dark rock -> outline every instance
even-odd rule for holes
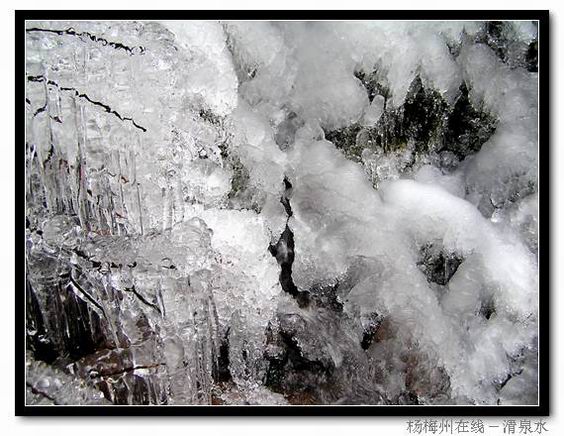
[[[485,44],[489,46],[501,61],[505,63],[512,68],[524,68],[531,72],[538,72],[538,40],[536,39],[527,44],[518,38],[513,23],[506,21],[490,21],[485,23],[482,31],[477,35],[476,42]]]
[[[416,76],[410,86],[403,108],[403,130],[406,138],[414,140],[417,151],[428,151],[431,139],[438,136],[441,130],[448,108],[447,104],[439,92],[424,86],[420,76]]]
[[[357,137],[359,132],[363,129],[361,125],[356,123],[344,128],[325,132],[325,139],[333,143],[339,149],[343,151],[346,156],[352,160],[360,161],[360,156],[364,148],[363,146],[357,143]]]
[[[368,148],[381,147],[385,152],[389,152],[405,148],[409,140],[414,143],[417,152],[427,152],[439,139],[449,107],[439,92],[424,86],[419,75],[412,81],[404,104],[398,108],[385,107],[383,114],[374,127],[363,127],[358,122],[341,129],[325,132],[325,138],[335,144],[351,160],[359,161],[364,149]]]
[[[280,277],[279,275],[280,284],[283,290],[294,297],[298,303],[300,307],[306,307],[309,303],[309,293],[300,291],[294,283],[292,276],[292,266],[295,257],[294,252],[294,235],[287,222],[287,224],[277,243],[269,245],[269,251],[276,259],[281,268]],[[286,176],[284,179],[285,190],[280,200],[283,205],[288,216],[288,218],[292,216],[293,212],[290,203],[290,199],[292,188],[292,184]]]
[[[539,41],[535,40],[530,43],[525,56],[526,61],[527,65],[527,70],[530,72],[538,72],[538,42]]]
[[[367,323],[363,326],[364,328],[363,335],[361,343],[361,348],[366,351],[374,341],[376,337],[378,331],[384,319],[385,318],[375,312],[368,317]]]
[[[479,311],[480,315],[484,317],[487,321],[488,320],[496,313],[495,302],[493,298],[491,297],[486,297],[482,302]]]
[[[478,152],[484,143],[492,136],[496,129],[497,122],[496,118],[483,109],[476,109],[471,103],[469,97],[469,90],[464,82],[460,87],[460,94],[456,101],[452,110],[448,115],[447,121],[442,143],[442,150],[447,150],[452,152],[462,159],[471,154]]]
[[[417,264],[420,269],[425,275],[429,282],[435,283],[443,286],[447,284],[463,261],[463,258],[455,253],[446,253],[439,245],[433,244],[426,244],[421,249],[421,257]]]

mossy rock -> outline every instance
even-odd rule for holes
[[[450,151],[462,160],[468,155],[476,153],[495,131],[497,119],[482,107],[476,108],[470,103],[468,87],[463,83],[460,88],[460,93],[454,105],[450,106],[438,91],[425,86],[418,75],[411,83],[404,105],[398,108],[386,108],[374,127],[364,127],[357,122],[343,128],[326,132],[325,137],[344,153],[346,157],[354,161],[361,161],[364,149],[373,150],[378,147],[389,153],[405,149],[408,144],[414,144],[416,154],[424,154],[434,151]]]

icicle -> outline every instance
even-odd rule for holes
[[[137,208],[138,212],[140,233],[142,235],[144,234],[143,217],[143,209],[141,199],[140,184],[137,180],[136,155],[135,150],[130,150],[130,164],[132,168],[133,175],[132,180],[136,195]],[[142,145],[141,140],[139,135],[137,135],[139,146],[140,150]]]
[[[78,214],[81,226],[83,229],[90,230],[90,225],[88,221],[88,213],[86,180],[87,174],[83,152],[86,142],[86,128],[84,118],[84,107],[73,98],[75,113],[75,122],[77,137],[77,151],[75,165],[75,176],[77,189],[76,200],[78,208]]]
[[[119,189],[120,208],[121,207],[120,213],[122,217],[127,217],[128,215],[124,197],[123,183],[125,179],[124,175],[122,171],[121,160],[121,154],[119,150],[115,150],[115,158],[117,163],[118,171],[118,178],[117,182]],[[122,225],[120,225],[118,220],[117,225],[117,230],[119,236],[122,232]]]

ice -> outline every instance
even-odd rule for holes
[[[471,97],[482,101],[497,114],[500,119],[496,132],[469,164],[466,174],[467,184],[473,202],[479,205],[481,212],[492,215],[492,208],[498,208],[518,196],[525,196],[533,192],[536,183],[538,167],[537,146],[537,100],[538,102],[536,76],[521,69],[511,69],[496,58],[492,51],[482,45],[476,45],[463,50],[461,55],[464,59],[465,73],[472,86]],[[484,74],[491,79],[487,81],[481,80]]]
[[[538,390],[538,105],[537,24],[528,22],[258,22],[175,21],[159,22],[28,22],[26,36],[26,316],[28,403],[33,404],[428,404],[534,404]]]
[[[464,187],[464,182],[460,174],[444,174],[438,167],[431,165],[423,165],[414,175],[414,180],[424,184],[439,186],[450,193],[458,197],[463,198],[465,197]]]
[[[185,166],[183,169],[186,185],[183,193],[198,203],[213,206],[218,206],[224,204],[227,200],[228,195],[231,189],[231,185],[232,171],[226,170],[208,159],[202,160],[198,159]]]
[[[230,54],[226,45],[226,36],[220,24],[215,22],[203,21],[192,22],[191,26],[187,26],[181,21],[167,21],[162,24],[173,32],[180,46],[190,52],[191,62],[185,65],[186,70],[182,73],[186,75],[184,80],[178,84],[187,91],[186,99],[193,100],[202,99],[204,105],[220,116],[224,116],[230,113],[237,105],[237,82]]]
[[[270,242],[270,237],[264,220],[254,212],[228,210],[214,211],[204,210],[201,215],[213,230],[211,242],[219,257],[218,261],[220,267],[214,270],[214,277],[210,278],[216,291],[214,295],[219,319],[224,331],[228,331],[230,368],[232,377],[238,382],[257,385],[265,369],[262,357],[264,350],[264,332],[269,322],[275,314],[277,298],[281,291],[278,279],[279,270],[275,260],[266,249]],[[251,374],[250,378],[244,374]]]
[[[111,404],[103,395],[99,390],[95,389],[83,380],[77,379],[69,375],[48,366],[41,362],[34,361],[32,355],[25,356],[27,360],[26,375],[26,400],[27,404],[38,405],[48,405],[52,404],[65,405],[81,404],[100,405],[107,405]]]
[[[374,98],[370,105],[364,113],[363,122],[365,125],[370,126],[374,125],[380,118],[384,110],[385,102],[385,97],[379,95],[374,97]]]
[[[384,71],[385,80],[390,88],[392,99],[395,105],[400,106],[404,100],[413,77],[419,72],[423,74],[424,79],[445,95],[453,97],[459,80],[459,67],[450,54],[444,38],[459,40],[462,29],[472,29],[475,24],[461,22],[456,24],[437,22],[430,25],[420,23],[398,22],[363,22],[361,23],[339,23],[337,27],[339,33],[345,40],[354,60],[367,70],[376,69]]]

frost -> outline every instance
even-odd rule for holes
[[[538,360],[538,80],[536,23],[520,22],[169,22],[28,22],[26,34],[26,288],[27,402],[37,404],[530,404],[537,402]]]

